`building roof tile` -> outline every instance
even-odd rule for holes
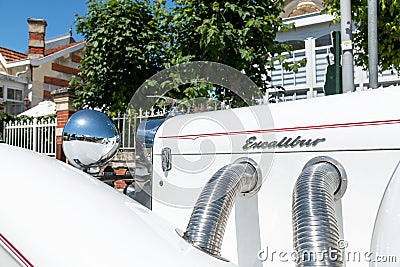
[[[4,58],[7,62],[12,62],[27,59],[29,55],[19,52],[6,48],[0,46],[0,53]],[[86,42],[84,41],[78,41],[80,42],[76,42],[69,44],[48,49],[45,50],[45,55],[43,56],[48,56],[68,48],[73,47],[80,44]]]
[[[63,50],[80,44],[85,42],[84,40],[82,41],[76,42],[69,44],[61,46],[55,47],[50,49],[46,49],[45,52],[45,56],[47,56]]]
[[[9,49],[2,47],[0,47],[0,53],[4,58],[7,62],[11,62],[16,61],[27,59],[27,54],[26,54]]]

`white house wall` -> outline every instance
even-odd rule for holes
[[[297,61],[303,58],[296,56],[304,52],[308,64],[304,67],[299,69],[298,73],[284,70],[281,64],[275,61],[275,70],[269,73],[272,78],[272,85],[277,86],[281,86],[286,90],[287,94],[284,100],[293,100],[324,95],[323,88],[325,82],[326,68],[328,64],[329,48],[332,45],[316,47],[315,40],[334,31],[340,31],[340,24],[333,24],[333,16],[325,14],[315,13],[305,15],[283,19],[284,23],[294,23],[295,28],[286,32],[278,32],[276,40],[280,42],[297,41],[304,41],[304,49],[294,50],[289,56],[290,61]],[[354,78],[355,90],[359,91],[368,89],[368,72],[357,66],[354,66]],[[394,70],[388,70],[379,74],[378,81],[381,86],[396,85],[400,83],[399,73]],[[274,94],[273,89],[270,93]],[[305,74],[305,82],[304,79],[304,72]]]
[[[306,15],[292,18],[284,19],[284,23],[287,24],[294,23],[295,28],[286,32],[280,32],[277,34],[276,41],[283,42],[291,40],[304,40],[308,38],[313,38],[315,39],[328,34],[333,31],[340,31],[340,24],[332,24],[333,17],[325,14],[314,13]]]
[[[68,73],[69,69],[79,70],[80,64],[72,60],[71,54],[65,54],[52,60],[44,62],[45,63],[33,67],[32,88],[32,106],[36,105],[44,99],[42,98],[49,99],[49,93],[61,87],[67,87],[68,81],[72,74]],[[60,71],[54,70],[53,63],[61,66],[64,70]],[[83,52],[81,50],[73,52],[75,56],[81,57]]]

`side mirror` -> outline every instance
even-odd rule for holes
[[[120,135],[118,129],[106,115],[98,111],[92,110],[80,110],[72,115],[66,123],[63,130],[62,137],[62,147],[67,158],[73,166],[86,171],[90,168],[98,168],[104,165],[113,158],[118,151],[120,143]]]

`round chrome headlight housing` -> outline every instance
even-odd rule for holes
[[[106,115],[98,111],[92,110],[80,110],[72,115],[66,123],[63,130],[62,139],[62,146],[65,154],[70,163],[77,168],[85,170],[89,168],[102,166],[112,159],[118,151],[120,143],[120,135],[118,129]]]

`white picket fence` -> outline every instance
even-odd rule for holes
[[[56,123],[55,119],[50,121],[42,122],[35,119],[31,121],[17,122],[13,122],[5,123],[3,129],[3,138],[5,143],[10,145],[24,148],[43,154],[54,157],[56,152]]]
[[[54,157],[56,152],[56,127],[57,123],[55,117],[53,120],[42,122],[34,118],[30,121],[5,123],[3,127],[3,141],[10,145],[25,148],[43,154]],[[120,151],[135,151],[135,137],[136,130],[140,123],[144,120],[162,118],[164,119],[169,109],[165,107],[157,110],[153,109],[147,110],[139,109],[137,113],[130,113],[120,114],[112,119],[114,123],[120,131],[121,141]],[[224,109],[228,109],[229,105],[219,103],[219,104],[208,105],[182,106],[178,110],[184,113],[190,113]]]

